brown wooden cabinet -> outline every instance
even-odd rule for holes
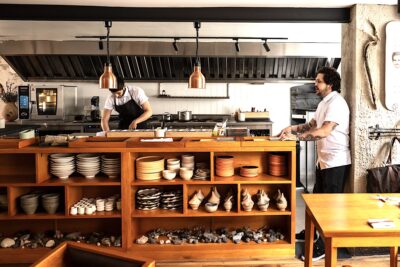
[[[58,229],[67,232],[79,231],[83,232],[102,231],[122,235],[122,250],[131,255],[139,255],[154,259],[177,259],[222,258],[226,257],[247,258],[294,255],[295,240],[294,236],[295,226],[295,142],[240,140],[226,142],[208,141],[202,142],[192,138],[188,140],[183,138],[180,145],[169,147],[165,144],[157,145],[136,146],[127,142],[127,148],[99,148],[89,147],[51,148],[29,147],[18,149],[0,149],[0,194],[7,194],[8,209],[0,211],[0,229],[3,234],[9,235],[22,230],[41,231]],[[159,228],[171,229],[188,228],[198,226],[211,229],[222,227],[232,228],[249,227],[256,229],[265,225],[281,230],[285,238],[277,242],[256,244],[257,243],[193,244],[171,245],[150,244],[140,245],[135,243],[136,239],[147,232]],[[77,173],[73,173],[68,180],[61,180],[53,176],[49,171],[49,155],[55,153],[116,153],[121,155],[121,175],[116,179],[109,179],[105,174],[99,173],[94,179],[87,179]],[[178,177],[171,181],[163,179],[152,181],[138,180],[136,174],[136,159],[145,156],[161,156],[165,158],[179,158],[184,154],[193,154],[196,162],[206,162],[210,167],[210,177],[206,180],[183,180]],[[136,208],[135,195],[139,189],[156,187],[163,191],[182,190],[183,198],[182,208],[175,210],[166,210],[160,209],[145,211]],[[23,214],[19,206],[19,196],[34,190],[40,190],[46,192],[59,192],[61,196],[59,208],[55,214],[40,212],[30,215]],[[121,194],[122,211],[98,212],[94,215],[70,215],[69,211],[72,205],[84,197],[110,196],[116,194]],[[197,210],[192,210],[188,202],[195,191],[201,189],[205,197],[214,185],[223,197],[230,191],[234,194],[234,205],[230,212],[224,211],[222,203],[217,212],[209,213],[204,208],[204,204]],[[259,211],[256,204],[251,212],[241,209],[241,190],[246,188],[253,197],[259,189],[265,190],[271,200],[270,206],[266,212]],[[0,249],[0,263],[32,262],[49,250],[45,249],[30,250],[25,256],[18,259],[12,256],[23,252],[19,249]],[[287,174],[279,177],[270,175],[268,169],[268,153],[279,152],[286,154],[286,164]],[[230,177],[221,177],[216,175],[215,156],[229,155],[234,157],[235,175]],[[282,191],[289,202],[286,211],[278,210],[272,198],[278,189]],[[253,178],[239,176],[239,168],[245,165],[258,165],[259,175]]]

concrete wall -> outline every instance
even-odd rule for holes
[[[353,166],[349,190],[353,192],[366,192],[366,171],[368,168],[380,166],[387,155],[389,138],[381,138],[378,140],[372,140],[368,139],[368,127],[378,124],[383,128],[393,128],[399,123],[400,117],[400,110],[390,111],[386,109],[384,100],[385,94],[385,39],[386,41],[385,28],[386,24],[391,21],[400,19],[399,14],[397,14],[397,6],[377,5],[355,5],[351,11],[351,23],[342,25],[342,73],[344,93],[346,99],[349,104],[351,111],[351,137],[352,159]],[[372,29],[367,22],[369,20],[376,25],[378,34],[380,38],[380,42],[370,50],[370,63],[373,82],[375,86],[375,93],[377,97],[377,110],[373,109],[371,104],[368,83],[366,73],[364,68],[363,49],[365,44],[369,37],[367,33],[372,34]],[[395,163],[400,158],[395,150]]]

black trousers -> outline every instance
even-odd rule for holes
[[[313,193],[343,193],[344,189],[345,183],[349,174],[351,165],[346,165],[332,168],[324,169],[320,169],[319,163],[316,169],[316,181],[314,186]]]

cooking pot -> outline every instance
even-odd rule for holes
[[[166,112],[163,114],[163,121],[169,122],[172,121],[172,115],[170,113]]]
[[[178,111],[178,120],[181,121],[188,121],[192,120],[192,112],[190,111]]]

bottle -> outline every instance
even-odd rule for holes
[[[214,127],[212,132],[212,136],[218,136],[219,130],[218,132],[218,127],[216,124],[215,127]]]

